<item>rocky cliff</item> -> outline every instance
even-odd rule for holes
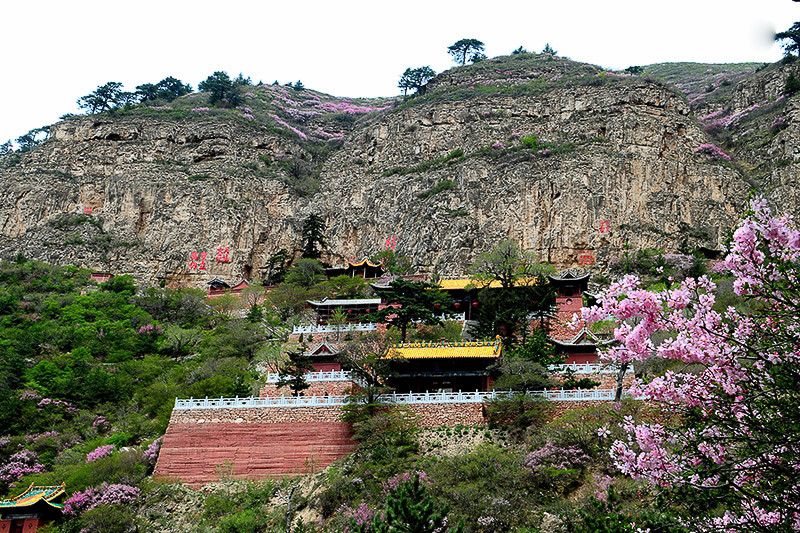
[[[695,149],[712,141],[684,95],[660,81],[646,77],[627,77],[547,55],[522,54],[451,70],[432,81],[426,93],[404,102],[358,102],[271,86],[252,87],[239,111],[201,108],[205,95],[195,94],[165,106],[67,120],[52,126],[50,139],[24,155],[12,154],[0,162],[0,243],[5,259],[21,253],[28,257],[133,275],[142,282],[200,286],[211,278],[261,277],[268,257],[282,248],[299,255],[301,222],[313,213],[325,218],[329,263],[381,250],[387,237],[396,236],[397,251],[412,257],[418,269],[447,274],[462,274],[478,254],[510,236],[559,267],[607,263],[625,247],[673,250],[682,242],[718,248],[736,221],[751,186],[763,187],[785,211],[797,210],[797,105],[793,100],[778,109],[787,124],[756,149],[744,147],[748,165],[735,164]],[[766,164],[772,170],[750,173]],[[735,102],[748,100],[738,91]],[[762,135],[766,126],[753,124]]]

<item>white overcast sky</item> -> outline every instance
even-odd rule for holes
[[[0,9],[0,48],[3,52],[3,78],[0,87],[0,143],[37,127],[53,123],[64,113],[77,112],[76,99],[108,81],[121,81],[130,92],[138,85],[172,75],[193,86],[216,70],[249,76],[255,81],[302,81],[306,87],[339,96],[390,96],[398,94],[397,81],[405,68],[429,65],[439,73],[454,65],[445,48],[460,38],[477,38],[485,43],[488,57],[507,54],[520,45],[531,51],[540,51],[548,42],[563,56],[615,69],[660,62],[774,62],[783,54],[771,37],[800,19],[800,3],[789,0],[559,0],[366,1],[268,0],[255,1],[147,0],[124,2],[113,0],[3,0]]]

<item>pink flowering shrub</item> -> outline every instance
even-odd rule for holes
[[[36,453],[31,450],[23,449],[9,457],[8,461],[0,467],[0,481],[7,483],[12,483],[17,481],[23,476],[34,473],[42,473],[45,469],[44,465],[38,462],[38,457]]]
[[[404,472],[396,475],[388,479],[382,483],[384,493],[387,494],[396,490],[399,485],[404,482],[411,482],[415,479],[415,475],[418,475],[421,483],[428,477],[426,472],[422,471],[417,471],[415,472]]]
[[[163,435],[152,442],[148,447],[143,453],[148,462],[155,463],[156,460],[160,451],[161,445],[163,441]]]
[[[581,448],[570,446],[556,446],[551,442],[547,442],[543,447],[528,454],[524,461],[525,466],[532,471],[541,471],[547,469],[566,470],[583,468],[589,462],[589,457]]]
[[[708,155],[714,159],[722,159],[728,161],[732,161],[732,157],[727,154],[720,148],[714,144],[710,143],[706,143],[697,147],[694,151]]]
[[[72,494],[64,503],[63,514],[70,516],[77,516],[85,512],[104,504],[113,505],[131,504],[137,500],[141,494],[141,490],[133,486],[122,484],[110,484],[104,483],[99,487],[91,487],[83,491],[79,491]]]
[[[164,330],[162,326],[158,325],[154,325],[149,323],[140,327],[136,332],[142,335],[153,335],[155,336],[163,334]]]
[[[708,277],[690,278],[659,291],[647,291],[636,276],[626,276],[600,296],[596,307],[582,309],[581,318],[588,324],[610,319],[616,323],[614,334],[618,344],[605,351],[604,357],[620,363],[640,361],[656,356],[694,365],[696,373],[670,371],[647,382],[637,381],[630,392],[660,406],[664,415],[662,422],[638,422],[628,415],[621,424],[628,437],[613,444],[611,454],[621,472],[661,488],[696,489],[728,503],[722,514],[699,515],[692,529],[712,531],[784,531],[800,529],[800,445],[795,428],[800,427],[800,290],[800,235],[791,217],[773,217],[763,199],[756,199],[735,233],[723,266],[734,277],[733,290],[738,297],[755,302],[750,312],[744,314],[733,307],[716,309],[716,284]]]
[[[115,446],[110,444],[106,445],[100,446],[91,452],[87,454],[86,459],[87,463],[95,461],[103,457],[109,456],[113,453]]]
[[[771,133],[777,133],[787,127],[787,122],[784,116],[777,116],[773,122],[770,127]]]
[[[344,530],[346,533],[350,531],[353,525],[361,529],[358,530],[366,533],[372,530],[371,526],[376,515],[376,511],[364,503],[361,503],[357,508],[353,509],[346,505],[342,505],[337,512],[350,526],[346,526]]]

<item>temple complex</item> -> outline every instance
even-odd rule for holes
[[[0,533],[33,533],[40,527],[60,516],[63,506],[60,502],[65,493],[65,485],[56,486],[35,486],[31,484],[23,493],[13,498],[5,500],[0,500]]]

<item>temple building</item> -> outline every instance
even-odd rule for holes
[[[360,322],[362,317],[366,314],[378,310],[382,302],[381,298],[343,299],[331,299],[325,298],[319,301],[308,300],[307,303],[313,309],[316,314],[316,321],[318,325],[328,324],[334,312],[339,309],[346,314],[347,322],[352,323]]]
[[[318,344],[303,355],[311,361],[315,372],[324,372],[339,371],[343,369],[338,357],[339,350],[334,346],[328,342],[323,342]]]
[[[35,486],[31,484],[28,489],[18,496],[5,500],[0,500],[0,533],[33,533],[40,527],[60,516],[63,504],[58,501],[63,498],[65,491],[65,485],[55,486]]]
[[[491,366],[496,363],[502,354],[502,342],[499,337],[494,342],[458,342],[406,343],[393,345],[385,357],[397,360],[392,366],[392,374],[387,383],[399,393],[422,392],[486,391],[491,389],[493,382]]]
[[[360,262],[353,259],[345,265],[330,267],[325,269],[328,279],[339,276],[345,275],[351,277],[361,277],[365,279],[376,279],[381,277],[384,271],[381,263],[373,263],[365,256]]]
[[[549,283],[555,294],[556,315],[548,320],[548,329],[550,337],[554,340],[567,341],[576,337],[576,331],[565,326],[572,320],[574,314],[580,315],[580,310],[583,306],[583,295],[587,290],[590,274],[581,274],[571,269],[557,275],[548,276]],[[584,324],[580,323],[577,327],[582,328]]]
[[[565,363],[570,364],[595,363],[598,361],[597,346],[608,344],[614,341],[600,339],[588,329],[584,328],[576,333],[573,332],[573,337],[569,339],[560,340],[552,338],[550,339],[554,346],[556,354],[563,354],[566,358]]]
[[[212,297],[231,292],[235,294],[241,293],[243,289],[250,286],[250,282],[243,277],[239,282],[232,286],[220,278],[216,277],[206,283],[208,287],[208,296]]]

